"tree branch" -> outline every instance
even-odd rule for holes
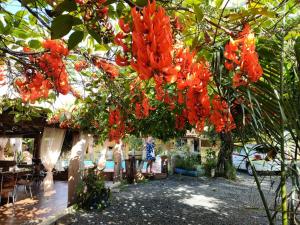
[[[231,36],[234,36],[235,35],[234,32],[222,26],[218,23],[218,24],[211,21],[208,17],[204,16],[204,20],[207,22],[211,25],[217,28],[218,29],[224,30],[223,31]],[[189,8],[184,7],[180,6],[175,6],[177,7],[165,7],[166,10],[180,10],[189,12],[194,14],[194,11]]]
[[[137,10],[142,10],[142,7],[139,6],[134,3],[130,0],[124,0],[124,2],[125,2],[132,8],[136,7]]]
[[[24,56],[37,55],[42,54],[46,52],[47,52],[49,51],[35,52],[24,52],[14,51],[8,48],[0,47],[0,49],[3,53],[7,53],[11,55],[18,56]]]
[[[218,27],[219,29],[221,19],[225,10],[225,9],[227,6],[229,2],[229,0],[227,0],[227,1],[222,10],[221,14],[219,18],[218,23],[216,27],[215,33],[213,41],[213,46],[215,43],[216,38],[218,31]]]
[[[39,22],[49,30],[51,30],[50,26],[42,19],[40,18],[38,14],[29,7],[29,6],[22,2],[22,0],[18,0],[18,2],[22,5],[35,17],[36,17]]]

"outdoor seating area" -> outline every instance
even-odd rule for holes
[[[26,193],[24,185],[18,185],[14,186],[16,196],[14,205],[10,204],[5,204],[8,203],[4,200],[0,206],[0,224],[7,225],[16,225],[31,221],[35,221],[37,224],[44,219],[54,215],[58,213],[67,208],[67,194],[68,185],[66,181],[55,181],[54,186],[55,193],[50,196],[45,196],[43,191],[42,186],[38,186],[33,183],[32,187],[32,198],[27,190]]]

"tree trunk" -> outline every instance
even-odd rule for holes
[[[232,165],[232,160],[233,144],[232,133],[230,132],[223,132],[220,134],[221,142],[221,148],[218,156],[217,169],[217,174],[218,176],[222,176],[228,178],[230,177],[230,169]]]

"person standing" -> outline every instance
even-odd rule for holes
[[[120,181],[122,178],[122,169],[123,151],[124,145],[121,139],[119,142],[119,143],[116,144],[113,149],[114,167],[114,174],[113,181],[114,183]]]
[[[146,160],[147,162],[146,173],[148,173],[148,169],[150,166],[150,174],[154,173],[153,172],[152,170],[153,164],[153,163],[155,160],[155,151],[154,149],[155,147],[152,137],[148,137],[147,139],[146,146]]]

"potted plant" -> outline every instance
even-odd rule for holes
[[[199,175],[199,171],[197,171],[197,167],[199,164],[198,159],[197,161],[197,156],[192,154],[189,154],[185,156],[177,156],[175,162],[175,173],[191,176],[197,176]]]

